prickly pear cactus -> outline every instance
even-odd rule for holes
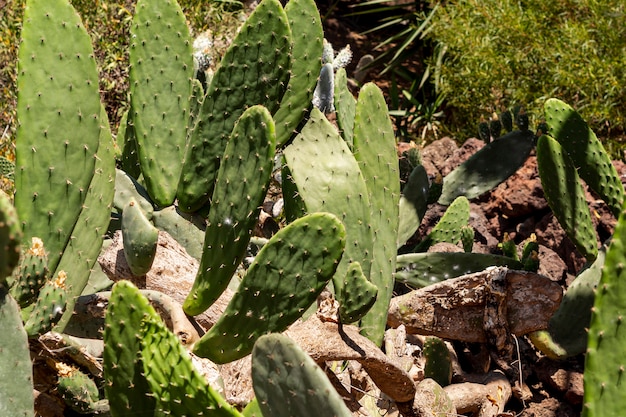
[[[558,141],[578,169],[578,173],[588,186],[598,194],[607,204],[616,216],[619,216],[624,199],[624,188],[617,172],[602,144],[577,111],[562,101],[553,98],[546,101],[544,107],[546,119],[550,135]]]
[[[77,369],[72,369],[67,372],[59,376],[57,389],[68,406],[73,410],[81,414],[86,414],[94,412],[94,406],[99,400],[99,394],[97,385],[87,374]]]
[[[354,125],[353,152],[358,163],[368,191],[370,216],[373,239],[369,279],[378,289],[378,295],[370,311],[362,318],[360,326],[362,333],[378,344],[382,344],[388,308],[394,285],[393,272],[394,274],[397,251],[396,244],[398,234],[399,216],[400,182],[398,161],[394,131],[382,91],[374,83],[367,83],[361,89],[357,101]]]
[[[592,261],[597,257],[598,249],[597,239],[590,212],[580,180],[575,165],[565,152],[559,142],[547,135],[543,135],[539,138],[537,146],[537,158],[539,174],[546,199],[554,214],[565,231],[577,248],[588,260]]]
[[[185,312],[190,315],[197,315],[206,310],[222,293],[226,288],[246,252],[252,229],[256,223],[271,175],[276,143],[276,135],[274,123],[269,112],[263,106],[253,106],[244,112],[234,128],[222,159],[212,197],[211,208],[207,220],[203,252],[198,272],[192,288],[183,305]]]
[[[255,345],[252,354],[252,371],[253,387],[261,410],[264,416],[290,417],[295,416],[322,416],[351,417],[351,413],[320,367],[288,337],[280,334],[271,334],[260,337]]]
[[[359,166],[348,146],[335,129],[319,110],[313,109],[309,120],[301,132],[285,150],[284,155],[299,193],[305,204],[308,212],[329,212],[334,214],[346,225],[347,239],[351,244],[346,246],[346,250],[333,281],[335,295],[340,304],[344,301],[343,284],[350,262],[359,262],[365,276],[369,276],[373,246],[372,230],[367,226],[371,223],[370,206],[367,187]]]
[[[20,259],[21,229],[17,215],[8,195],[2,191],[0,194],[0,285],[6,285],[6,279],[12,272],[18,264]]]
[[[626,314],[626,269],[624,269],[626,249],[626,210],[620,216],[611,242],[607,252],[601,279],[596,290],[589,329],[587,351],[585,362],[583,412],[583,417],[617,416],[622,414],[626,408],[626,398],[623,394],[624,362],[624,346],[626,342],[626,334],[624,326],[624,318]]]
[[[150,269],[155,257],[158,244],[158,229],[155,228],[143,212],[139,204],[132,198],[122,212],[122,220],[121,224],[124,250],[124,255],[130,268],[132,273],[137,276],[144,276]]]
[[[105,317],[103,367],[105,382],[104,391],[109,403],[112,417],[134,415],[154,415],[157,401],[151,393],[151,389],[145,376],[143,361],[141,353],[143,347],[141,338],[142,324],[153,310],[147,299],[140,296],[135,286],[127,281],[120,281],[114,285]]]
[[[94,174],[101,129],[98,74],[90,38],[75,11],[67,0],[28,0],[25,11],[19,52],[18,89],[18,125],[16,136],[15,206],[23,226],[25,240],[29,242],[33,236],[41,238],[49,252],[49,266],[51,271],[55,271],[61,255],[71,236],[78,217],[83,207],[91,179]]]
[[[349,265],[343,286],[345,291],[346,296],[340,306],[339,312],[342,323],[352,323],[361,319],[372,307],[376,301],[378,294],[378,288],[365,277],[359,263],[354,262]]]
[[[277,147],[282,147],[290,140],[309,108],[322,64],[319,58],[322,54],[323,36],[323,30],[320,16],[315,1],[311,0],[290,0],[284,8],[293,36],[292,59],[291,73],[288,85],[279,107],[274,116],[276,127]]]
[[[66,308],[68,296],[66,286],[66,272],[60,271],[57,275],[54,280],[48,281],[41,289],[29,317],[25,323],[24,327],[29,337],[36,337],[49,331],[61,318]]]
[[[195,211],[203,207],[210,199],[221,158],[235,123],[247,107],[259,104],[263,105],[273,114],[278,108],[289,80],[290,56],[292,37],[287,16],[278,0],[263,0],[248,18],[224,56],[207,90],[206,96],[187,147],[178,193],[179,207],[185,211]]]
[[[47,253],[44,248],[41,239],[33,237],[31,246],[24,251],[18,267],[11,278],[11,294],[22,308],[26,307],[35,301],[41,288],[46,282],[48,272],[47,261]]]
[[[430,378],[437,382],[442,388],[450,384],[452,375],[452,369],[450,353],[444,341],[437,337],[432,336],[425,339],[422,353],[425,359],[424,372],[424,378]]]
[[[424,240],[415,248],[415,252],[425,252],[431,245],[442,242],[456,244],[462,239],[464,234],[463,228],[468,225],[470,214],[470,205],[468,200],[465,196],[460,196],[455,199],[435,226]]]
[[[477,197],[493,188],[505,180],[523,165],[534,146],[534,134],[528,130],[522,130],[509,133],[486,145],[453,171],[445,177],[442,192],[439,203],[445,205],[451,204],[457,197],[464,196],[470,199]]]
[[[215,324],[195,345],[194,353],[202,357],[206,357],[217,363],[226,363],[240,358],[250,353],[254,343],[261,335],[272,332],[281,332],[301,316],[322,291],[335,272],[342,256],[346,241],[346,232],[344,226],[334,215],[327,213],[312,213],[293,222],[274,235],[263,247],[256,256],[225,311]]]
[[[148,193],[153,201],[160,206],[171,205],[174,201],[182,167],[186,141],[188,122],[190,118],[190,102],[194,69],[191,39],[183,12],[175,0],[139,0],[135,8],[135,13],[131,26],[131,41],[129,53],[130,69],[129,75],[131,107],[130,114],[134,128],[139,162]]]
[[[32,372],[32,368],[26,332],[23,327],[19,307],[9,294],[5,286],[0,284],[0,334],[4,335],[0,339],[0,416],[30,417],[34,415],[34,406]]]
[[[334,92],[335,100],[334,100],[337,118],[337,123],[342,136],[351,149],[353,144],[353,133],[356,108],[356,101],[347,85],[347,74],[345,68],[339,68],[335,75],[335,90]]]
[[[425,169],[422,165],[418,165],[412,171],[407,182],[404,187],[399,202],[399,217],[397,247],[399,248],[405,244],[417,230],[426,211],[427,207],[427,201],[429,190],[429,180]]]

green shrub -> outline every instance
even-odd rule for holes
[[[451,130],[462,138],[477,134],[478,119],[516,104],[524,105],[529,113],[538,115],[545,100],[550,97],[559,97],[578,109],[594,130],[602,136],[623,134],[626,120],[626,83],[623,64],[626,53],[626,10],[622,2],[612,1],[572,0],[556,0],[548,2],[541,0],[458,0],[447,2],[439,8],[433,20],[432,38],[447,47],[447,54],[440,68],[440,90],[446,97],[450,117],[446,123]]]

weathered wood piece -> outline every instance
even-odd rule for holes
[[[506,283],[505,288],[506,318],[509,330],[517,336],[547,328],[549,320],[560,304],[562,293],[560,285],[541,275],[529,272],[515,271],[500,267],[493,267],[482,272],[466,275],[429,286],[392,299],[388,315],[387,325],[394,327],[404,324],[408,333],[438,336],[442,338],[470,342],[479,342],[484,343],[488,341],[485,329],[485,309],[492,290],[491,280],[504,276]]]

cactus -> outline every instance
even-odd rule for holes
[[[158,231],[145,216],[139,204],[132,198],[123,210],[121,226],[123,239],[124,255],[132,273],[137,276],[143,276],[150,270],[156,254],[158,239]]]
[[[135,286],[125,280],[114,284],[105,319],[103,362],[105,382],[104,390],[109,403],[112,417],[131,415],[154,415],[157,400],[150,394],[151,390],[144,372],[143,359],[140,353],[143,347],[141,338],[142,324],[153,310],[145,297],[139,296]]]
[[[0,284],[0,334],[4,335],[0,339],[0,414],[6,416],[29,417],[34,415],[33,405],[34,403],[33,392],[32,369],[30,356],[26,333],[23,326],[18,305],[9,294],[5,286]]]
[[[346,296],[340,306],[339,312],[342,324],[353,323],[361,319],[372,307],[377,299],[379,291],[377,286],[370,282],[364,275],[359,262],[354,262],[349,265],[344,282],[343,286]]]
[[[284,228],[271,238],[258,253],[224,312],[215,324],[196,344],[193,351],[199,356],[208,358],[217,363],[224,363],[238,359],[250,353],[254,343],[261,335],[272,332],[281,332],[300,317],[322,291],[335,272],[342,256],[346,241],[346,232],[344,227],[334,215],[327,213],[313,213],[299,219]]]
[[[444,341],[436,336],[426,337],[423,348],[422,353],[425,359],[424,372],[424,378],[430,378],[437,382],[441,387],[445,387],[451,383],[452,369],[450,353]]]
[[[70,408],[78,413],[83,414],[93,413],[99,401],[99,392],[95,382],[85,373],[77,369],[72,369],[58,377],[58,385],[57,389],[66,403]]]
[[[64,271],[59,271],[54,280],[46,282],[39,292],[38,296],[30,315],[24,325],[25,330],[29,337],[36,337],[49,331],[61,318],[66,308],[68,295],[66,287],[66,275]]]
[[[153,1],[141,0],[136,4],[135,13],[131,26],[131,42],[129,51],[130,71],[130,88],[131,108],[130,112],[135,134],[139,162],[148,193],[158,206],[167,206],[174,202],[177,187],[181,172],[187,133],[187,125],[190,115],[190,100],[192,92],[191,80],[194,72],[191,39],[183,12],[175,0],[162,0],[156,8]]]
[[[579,114],[568,105],[557,99],[548,99],[544,106],[546,120],[549,130],[549,134],[559,142],[578,170],[578,174],[592,190],[593,190],[605,201],[616,217],[620,214],[624,198],[624,188],[621,182],[620,177],[600,141]]]
[[[23,254],[18,268],[14,272],[10,286],[11,294],[22,308],[32,304],[36,299],[42,286],[45,284],[48,275],[47,258],[47,253],[40,238],[32,238],[32,244]]]
[[[425,168],[421,165],[417,165],[412,171],[407,182],[404,187],[399,202],[399,219],[397,245],[398,249],[405,244],[417,230],[426,211],[429,191],[429,180]]]
[[[329,212],[335,214],[346,226],[347,240],[352,243],[346,246],[346,250],[333,281],[335,295],[340,304],[344,303],[343,282],[350,262],[359,262],[364,274],[368,277],[370,269],[373,239],[370,224],[370,207],[367,187],[357,162],[346,143],[319,110],[313,108],[309,120],[301,132],[284,151],[284,155],[299,193],[305,204],[308,212]]]
[[[356,109],[356,101],[349,89],[347,83],[347,76],[345,68],[339,68],[335,74],[334,91],[335,98],[334,102],[337,118],[337,123],[342,136],[351,149],[353,144],[353,137],[354,121]]]
[[[241,415],[218,394],[196,370],[189,355],[176,336],[165,325],[154,309],[150,308],[145,321],[142,324],[142,357],[146,378],[158,402],[160,411],[173,416],[194,416],[207,415],[221,417],[240,417]]]
[[[505,256],[475,253],[410,253],[397,256],[395,279],[398,282],[407,284],[414,288],[421,288],[448,279],[468,274],[482,271],[491,266],[505,266],[513,270],[521,270],[523,266],[520,262]]]
[[[276,334],[261,336],[255,345],[252,354],[252,371],[253,387],[261,410],[264,416],[288,417],[293,416],[325,416],[348,417],[352,415],[322,369],[287,336]]]
[[[89,35],[83,27],[77,14],[67,0],[30,0],[26,6],[19,55],[18,92],[18,125],[16,136],[15,206],[21,221],[25,240],[30,242],[33,236],[41,238],[49,253],[49,267],[52,272],[56,271],[60,258],[71,237],[76,220],[81,212],[95,168],[101,128],[100,115],[101,109],[98,85],[98,74]]]
[[[580,182],[576,167],[557,141],[549,136],[544,135],[539,138],[537,146],[537,157],[539,174],[546,199],[554,214],[565,231],[577,248],[588,260],[592,261],[597,257],[598,249],[595,231],[591,219],[589,208],[586,201],[584,191]]]
[[[461,240],[466,232],[463,231],[464,226],[467,226],[470,215],[470,205],[468,200],[463,195],[457,198],[449,207],[439,221],[424,240],[417,245],[414,252],[425,252],[428,248],[434,244],[444,242],[455,244]]]
[[[626,296],[624,283],[626,278],[624,266],[626,249],[626,212],[622,211],[619,217],[613,237],[607,252],[601,278],[595,293],[595,298],[591,316],[585,362],[584,381],[583,416],[587,417],[620,415],[626,407],[622,384],[624,376],[624,366],[623,347],[626,342],[623,324],[623,318],[626,314]]]
[[[185,211],[195,211],[203,207],[208,201],[212,194],[214,182],[227,141],[236,121],[246,108],[261,103],[273,114],[277,110],[288,81],[290,64],[291,33],[285,12],[277,0],[263,0],[248,18],[224,56],[208,88],[202,108],[188,143],[177,193],[180,208]]]
[[[321,68],[318,82],[314,91],[312,102],[313,106],[320,110],[322,113],[327,114],[331,113],[335,111],[334,102],[334,71],[331,63],[325,63]]]
[[[505,180],[523,165],[534,146],[534,134],[526,129],[509,133],[486,145],[444,178],[442,194],[439,200],[439,204],[448,205],[458,196],[464,196],[471,200],[490,190]]]
[[[16,211],[11,203],[9,196],[0,190],[0,286],[6,285],[6,279],[13,271],[20,261],[20,248],[22,236],[19,220]]]
[[[245,255],[251,232],[257,220],[270,178],[275,150],[276,134],[273,120],[268,111],[261,106],[254,106],[245,111],[235,126],[223,156],[212,198],[204,244],[204,248],[198,272],[192,288],[183,305],[185,312],[190,315],[196,315],[206,310],[221,294],[226,288],[237,267]]]
[[[288,19],[289,25],[293,33],[293,38],[291,74],[288,85],[279,107],[274,116],[276,127],[276,143],[278,148],[283,147],[291,139],[309,107],[312,99],[321,65],[320,57],[322,53],[323,37],[323,30],[321,20],[316,4],[313,0],[289,0],[284,9]],[[294,32],[293,28],[298,28]]]
[[[400,186],[399,169],[394,132],[382,91],[374,83],[367,83],[362,87],[357,101],[354,125],[353,151],[365,181],[368,192],[371,227],[373,238],[369,279],[378,289],[378,296],[372,308],[363,318],[360,325],[362,333],[378,344],[382,344],[388,308],[394,285],[393,275],[397,251],[396,243],[398,234]]]

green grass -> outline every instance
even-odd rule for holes
[[[441,66],[441,92],[445,94],[448,113],[447,128],[461,136],[476,135],[476,127],[480,118],[516,104],[524,105],[530,114],[541,115],[543,102],[550,97],[557,97],[567,102],[578,110],[600,136],[616,138],[623,135],[626,122],[626,79],[624,65],[626,54],[626,7],[621,1],[555,0],[547,2],[543,0],[456,0],[447,2],[436,11],[430,36],[447,47],[447,54]],[[612,148],[621,147],[620,143],[612,143]]]

